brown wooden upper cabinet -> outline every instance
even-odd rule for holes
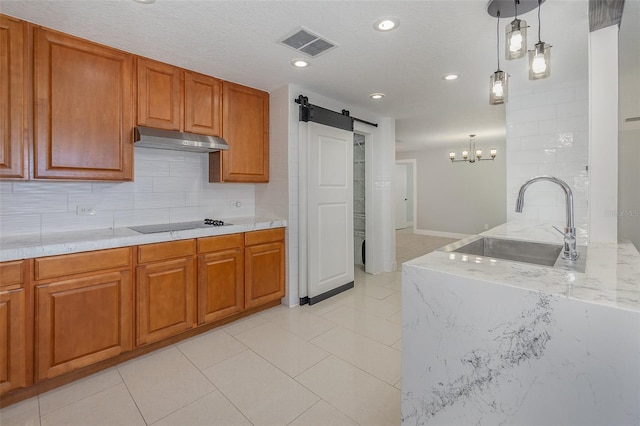
[[[144,58],[137,58],[137,124],[144,126],[216,136],[221,136],[222,115],[221,104],[221,81],[215,78],[182,69],[178,67]]]
[[[269,94],[259,90],[224,81],[223,86],[223,117],[222,124],[223,136],[229,145],[229,150],[211,153],[209,161],[209,182],[247,182],[260,183],[269,181]]]
[[[0,15],[0,112],[0,136],[1,140],[0,153],[0,178],[24,179],[28,178],[28,146],[29,148],[27,114],[29,86],[27,52],[27,23],[4,15]]]
[[[34,178],[132,181],[133,175],[133,55],[54,31],[35,27],[34,32]]]

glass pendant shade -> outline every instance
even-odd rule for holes
[[[505,42],[505,56],[507,60],[517,59],[525,56],[527,49],[527,26],[526,21],[518,19],[514,19],[511,23],[507,25],[505,29],[506,33]]]
[[[529,80],[535,80],[545,78],[550,76],[550,49],[552,46],[543,42],[535,43],[535,48],[529,51]]]
[[[490,105],[495,105],[502,104],[506,102],[508,97],[508,75],[505,71],[498,70],[490,76],[490,85],[489,89],[490,99]]]

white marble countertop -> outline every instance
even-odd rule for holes
[[[624,241],[617,244],[591,243],[587,246],[586,273],[573,272],[548,267],[442,251],[436,251],[405,263],[403,267],[418,267],[486,281],[559,295],[583,301],[636,311],[640,311],[640,255],[633,244]],[[562,243],[563,237],[548,224],[517,222],[510,222],[490,230],[480,235],[528,241]],[[584,245],[584,240],[577,243]]]
[[[243,218],[225,218],[225,221],[233,225],[154,233],[150,234],[143,234],[128,228],[115,228],[45,234],[14,236],[0,239],[0,261],[7,261],[105,249],[169,241],[255,231],[283,227],[287,226],[286,220],[256,217],[247,217]]]

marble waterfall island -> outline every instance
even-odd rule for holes
[[[402,348],[402,423],[410,425],[639,425],[640,420],[640,256],[632,244],[593,244],[589,246],[585,273],[443,251],[437,251],[404,264],[402,281],[403,325]],[[487,232],[487,236],[558,243],[555,231],[541,225],[529,226],[506,224]]]

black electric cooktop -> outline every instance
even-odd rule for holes
[[[129,227],[129,229],[145,234],[193,229],[204,228],[215,226],[226,226],[231,224],[219,220],[209,219],[204,219],[204,221],[194,221],[188,222],[170,223],[150,225],[146,225]]]

